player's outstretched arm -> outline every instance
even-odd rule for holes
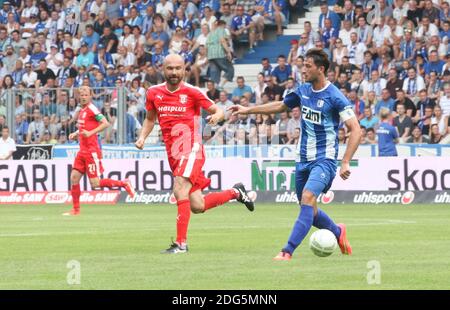
[[[142,150],[144,146],[145,142],[148,136],[152,131],[154,127],[156,115],[156,110],[152,109],[152,110],[147,111],[146,117],[143,123],[142,127],[141,132],[138,139],[135,144],[137,148]]]
[[[234,105],[228,108],[227,110],[232,111],[233,116],[234,115],[243,114],[270,114],[283,112],[287,110],[289,108],[282,102],[284,101],[277,101],[266,104],[249,107],[245,107],[240,105]]]
[[[207,111],[210,115],[207,117],[208,123],[209,124],[213,126],[224,120],[224,113],[222,109],[217,106],[218,105],[212,104],[207,110]]]
[[[352,117],[345,121],[345,126],[349,129],[350,133],[349,138],[347,143],[347,147],[342,160],[341,164],[340,175],[343,180],[349,179],[350,173],[350,162],[360,143],[361,137],[361,129],[358,121],[356,117]]]

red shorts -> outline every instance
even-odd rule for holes
[[[84,153],[78,152],[74,162],[73,168],[83,174],[87,174],[89,178],[100,178],[104,170],[102,165],[101,158],[101,153],[96,152],[88,153]]]
[[[173,173],[173,176],[181,176],[189,179],[192,184],[191,193],[197,190],[202,190],[210,185],[211,180],[208,178],[206,178],[202,170],[203,166],[205,162],[205,155],[203,145],[196,144],[190,153],[185,155],[181,155],[181,158],[177,159],[169,156],[169,164]]]

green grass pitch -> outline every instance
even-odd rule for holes
[[[290,262],[275,262],[271,260],[285,243],[298,213],[298,206],[258,204],[255,213],[250,213],[241,205],[231,204],[200,215],[192,215],[189,234],[190,252],[185,255],[161,256],[160,251],[168,246],[175,231],[176,207],[167,205],[147,205],[83,206],[81,217],[64,217],[60,214],[70,207],[59,205],[31,206],[0,206],[0,289],[369,289],[450,289],[450,205],[413,205],[409,206],[389,205],[336,205],[322,207],[338,222],[346,222],[354,254],[349,257],[341,255],[339,251],[326,258],[315,257],[305,242],[298,248]],[[67,262],[76,260],[80,263],[81,284],[67,285]],[[367,267],[369,261],[377,261],[380,265],[381,284],[368,284],[367,276],[371,269]]]

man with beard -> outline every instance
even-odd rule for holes
[[[168,156],[169,164],[174,176],[174,186],[173,191],[178,204],[177,227],[177,240],[161,254],[171,254],[184,253],[188,252],[187,239],[187,231],[191,212],[196,213],[201,213],[235,199],[245,205],[249,211],[254,211],[254,205],[242,183],[235,184],[231,189],[202,196],[202,190],[210,185],[210,179],[206,178],[202,170],[205,160],[205,154],[200,133],[199,134],[201,107],[210,114],[208,118],[210,126],[214,126],[224,120],[224,111],[197,88],[183,81],[185,76],[185,61],[180,55],[172,54],[164,58],[163,69],[166,82],[149,88],[146,97],[146,103],[147,115],[142,127],[141,134],[135,144],[138,149],[143,149],[146,139],[153,129],[157,115],[162,132]]]

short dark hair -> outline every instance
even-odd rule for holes
[[[314,48],[310,48],[306,54],[306,58],[312,58],[314,63],[317,67],[323,66],[324,68],[324,73],[326,74],[330,66],[330,62],[328,58],[328,56],[322,49]]]
[[[9,131],[9,127],[7,125],[3,125],[2,130],[4,129],[8,129]],[[2,115],[1,115],[1,116],[5,117]]]

